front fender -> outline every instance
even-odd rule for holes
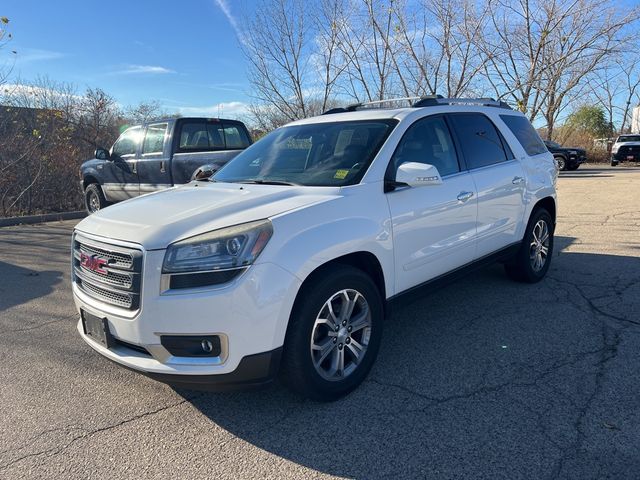
[[[381,265],[384,277],[385,289],[387,297],[394,295],[394,281],[393,246],[390,216],[386,199],[381,191],[381,184],[361,184],[352,188],[371,190],[370,194],[346,195],[273,218],[274,234],[260,259],[278,264],[293,274],[303,283],[314,270],[338,257],[359,252],[365,252],[373,254]]]

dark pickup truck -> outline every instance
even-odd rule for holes
[[[128,199],[143,194],[165,189],[175,185],[187,183],[196,178],[210,175],[252,143],[249,132],[243,123],[233,120],[206,118],[174,118],[131,127],[122,133],[110,150],[98,148],[93,159],[83,163],[80,170],[87,212],[92,213],[112,203]]]
[[[573,171],[578,169],[581,164],[587,162],[586,152],[584,149],[568,147],[564,147],[554,141],[545,140],[544,142],[548,149],[553,155],[558,165],[560,171],[568,170]]]

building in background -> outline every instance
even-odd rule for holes
[[[636,106],[633,110],[631,126],[631,133],[638,134],[640,134],[640,106]]]

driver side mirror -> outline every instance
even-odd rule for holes
[[[442,180],[437,168],[430,164],[426,164],[415,162],[407,162],[400,165],[397,171],[395,180],[397,184],[405,184],[411,187],[416,187],[442,184]]]
[[[94,156],[96,159],[103,160],[111,160],[111,156],[108,150],[104,148],[100,147],[98,147],[95,151]]]

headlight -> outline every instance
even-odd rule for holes
[[[617,152],[619,149],[619,145],[615,144],[614,144],[611,151],[613,152],[611,153],[617,153]]]
[[[163,273],[209,272],[219,270],[240,269],[251,265],[262,251],[271,237],[273,232],[270,220],[262,220],[217,230],[186,239],[170,245],[167,249],[163,264]]]

